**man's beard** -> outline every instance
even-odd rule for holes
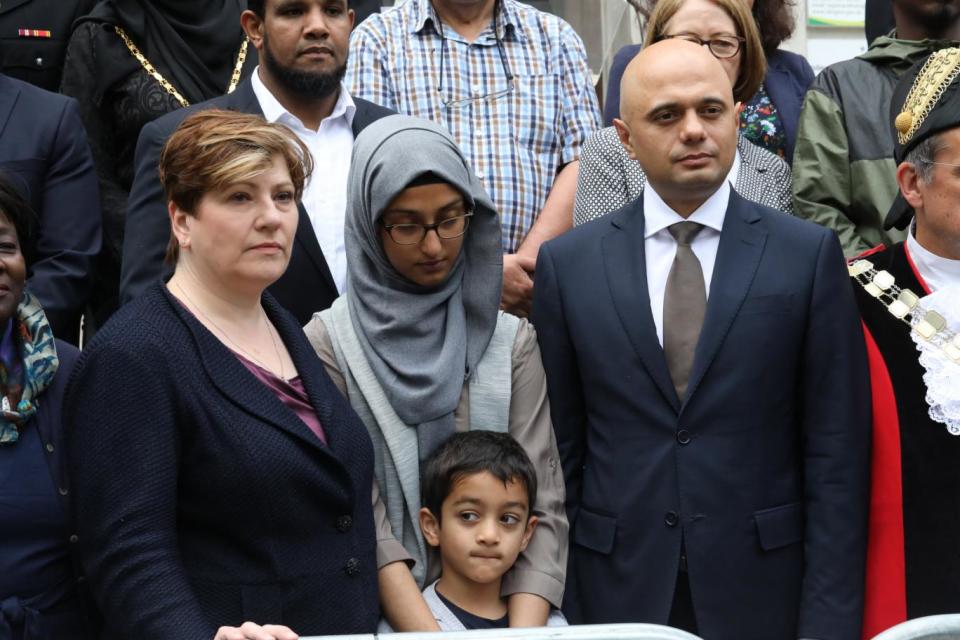
[[[267,37],[264,35],[261,61],[274,79],[292,93],[296,94],[305,98],[316,99],[325,98],[335,93],[339,88],[346,71],[346,63],[338,67],[331,72],[315,72],[301,71],[281,65],[271,53]]]

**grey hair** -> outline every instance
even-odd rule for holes
[[[928,184],[932,178],[933,166],[932,162],[936,153],[940,146],[939,134],[933,134],[924,139],[909,151],[903,161],[913,165],[920,181]]]

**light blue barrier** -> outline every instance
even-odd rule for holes
[[[912,620],[902,623],[876,636],[873,640],[960,640],[960,614],[931,616]]]
[[[302,640],[388,640],[456,640],[589,640],[702,640],[698,636],[676,629],[659,625],[645,624],[607,624],[605,625],[578,625],[566,627],[556,627],[505,629],[449,632],[383,634],[378,636],[373,634],[337,636],[316,636],[300,638]]]

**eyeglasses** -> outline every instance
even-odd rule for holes
[[[453,239],[464,235],[469,225],[469,220],[473,213],[469,211],[463,214],[445,219],[439,222],[431,224],[407,223],[389,225],[381,223],[393,242],[400,245],[411,245],[420,243],[425,239],[428,231],[434,230],[441,240]]]
[[[498,20],[500,0],[494,2],[494,14],[493,27],[496,44],[501,62],[507,81],[508,88],[477,96],[456,99],[441,97],[441,101],[444,107],[449,110],[461,109],[473,103],[482,101],[490,103],[510,94],[515,90],[514,76],[509,67],[498,29]],[[439,81],[437,91],[443,96],[444,62],[447,51],[447,38],[445,37],[441,20],[436,15],[435,24],[441,40]]]
[[[661,35],[660,40],[677,38],[684,40],[703,46],[707,46],[712,54],[719,59],[731,58],[737,55],[746,39],[738,36],[718,36],[707,39],[703,39],[696,35],[691,33],[682,33],[671,35]]]

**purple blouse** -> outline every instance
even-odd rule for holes
[[[232,352],[247,369],[271,391],[275,394],[278,399],[295,413],[317,436],[323,443],[327,444],[325,433],[299,376],[288,380],[284,380],[270,371],[249,360],[237,352]]]

